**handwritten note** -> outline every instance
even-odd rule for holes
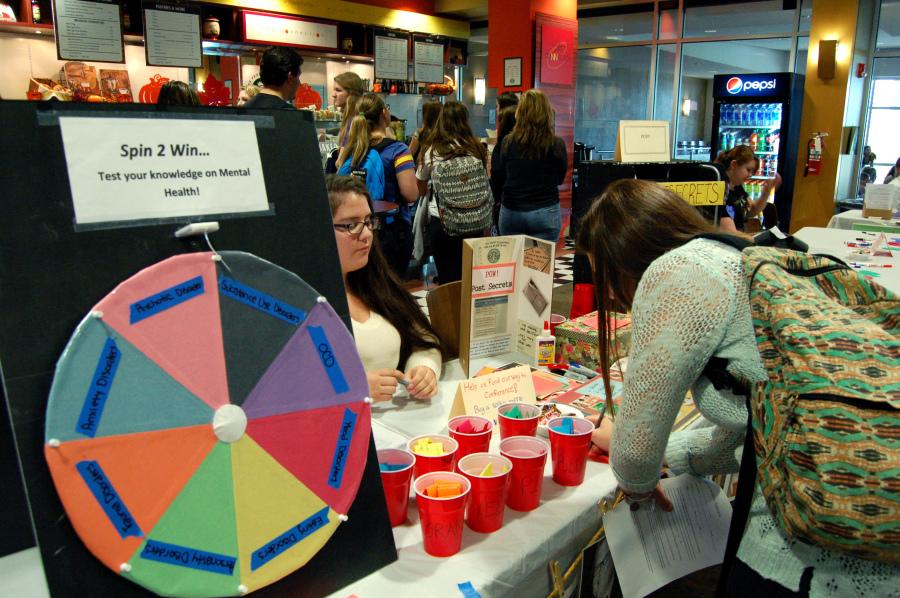
[[[106,342],[100,356],[76,426],[77,433],[93,438],[96,434],[115,376],[121,358],[121,354],[114,339],[109,338]]]
[[[529,366],[519,367],[500,371],[460,382],[457,391],[450,414],[450,418],[459,415],[477,415],[490,419],[497,425],[497,407],[505,403],[518,402],[534,404],[536,400],[535,392]]]
[[[325,527],[328,523],[328,517],[329,507],[325,507],[299,523],[253,552],[251,558],[251,572],[267,564],[273,559],[315,532]]]
[[[139,556],[143,559],[151,560],[172,565],[196,569],[208,572],[225,575],[232,575],[236,561],[236,557],[209,552],[196,549],[152,540],[148,540]]]
[[[328,376],[335,393],[344,393],[348,391],[349,387],[341,368],[335,356],[330,343],[323,328],[319,326],[308,326],[308,332],[309,336],[319,354],[320,360]]]
[[[328,485],[334,488],[340,488],[347,458],[350,448],[357,419],[356,413],[349,409],[345,409],[343,420],[340,429],[328,481]]]
[[[142,537],[143,533],[100,465],[97,461],[82,461],[76,464],[76,468],[88,487],[116,530],[123,539],[129,536]]]
[[[134,324],[180,304],[204,293],[204,285],[202,277],[198,276],[135,302],[130,305],[130,323]]]
[[[696,182],[660,182],[659,184],[673,191],[688,203],[693,206],[709,206],[724,205],[725,201],[725,185],[724,181],[698,181]]]
[[[305,311],[287,304],[269,295],[230,278],[222,276],[219,281],[219,289],[221,294],[247,305],[292,325],[297,326],[305,320],[307,315]]]

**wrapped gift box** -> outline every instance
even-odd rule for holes
[[[575,363],[595,370],[599,370],[598,329],[598,313],[595,311],[575,319],[561,323],[555,328],[556,344],[556,361],[562,363]],[[627,355],[630,349],[631,337],[630,317],[623,314],[615,314],[611,319],[611,326],[613,333],[613,338],[610,343],[610,359],[611,363]]]

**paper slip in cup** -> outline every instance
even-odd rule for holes
[[[584,480],[587,459],[590,448],[591,436],[594,430],[594,425],[586,419],[569,417],[563,418],[558,417],[550,420],[547,425],[550,440],[553,475],[553,480],[558,484],[565,486],[579,486]],[[572,424],[572,434],[564,433],[555,428],[559,428],[567,420]]]
[[[478,416],[458,416],[451,419],[448,423],[450,437],[457,441],[459,446],[456,457],[457,462],[463,457],[472,453],[488,451],[493,429],[493,423],[489,419]],[[478,429],[478,432],[469,432],[459,431],[460,426],[463,430],[472,429]]]
[[[518,511],[530,511],[539,506],[545,465],[550,446],[546,441],[534,437],[522,436],[514,436],[501,441],[500,446],[501,455],[512,461],[513,468],[511,472],[506,504],[511,508]]]
[[[501,440],[513,436],[534,436],[537,430],[538,422],[541,412],[540,408],[533,404],[519,403],[505,403],[497,408]],[[506,415],[507,413],[515,411],[517,408],[521,417],[517,418]]]
[[[407,520],[408,506],[412,473],[415,462],[415,455],[404,449],[379,449],[377,453],[379,464],[387,464],[401,467],[389,470],[382,469],[381,478],[387,507],[392,527],[400,525]]]
[[[466,505],[471,486],[469,480],[464,476],[450,472],[434,472],[425,474],[415,480],[414,485],[425,552],[432,556],[441,557],[450,556],[460,551]],[[460,483],[462,491],[460,495],[449,497],[430,497],[425,494],[425,490],[436,483]]]
[[[482,452],[468,455],[458,461],[457,468],[471,483],[471,491],[465,521],[474,532],[489,533],[502,528],[509,479],[513,466],[511,461],[505,457]]]
[[[458,449],[458,442],[447,435],[431,434],[415,437],[408,442],[408,450],[415,455],[415,464],[413,470],[413,477],[416,478],[427,473],[438,471],[445,471],[452,472],[454,468],[456,453]],[[436,455],[427,455],[419,454],[414,448],[419,441],[425,439],[435,443],[441,443],[443,450],[441,453]]]

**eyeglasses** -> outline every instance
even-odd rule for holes
[[[341,230],[345,233],[350,235],[357,236],[361,234],[364,227],[369,229],[371,231],[379,230],[381,226],[381,222],[377,219],[367,218],[367,220],[343,224],[335,224],[333,225],[335,229]]]

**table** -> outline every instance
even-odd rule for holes
[[[382,215],[394,212],[399,209],[399,205],[394,202],[385,201],[381,200],[372,200],[374,214],[378,215]]]
[[[352,593],[361,597],[382,596],[417,598],[423,596],[457,598],[462,594],[456,585],[469,581],[484,598],[495,596],[546,596],[551,590],[548,562],[557,559],[563,572],[579,554],[601,523],[597,501],[615,490],[616,483],[608,465],[588,461],[585,482],[579,487],[565,488],[552,482],[552,466],[548,457],[542,491],[542,505],[527,514],[506,509],[503,528],[491,534],[480,534],[464,527],[462,549],[458,554],[448,558],[431,557],[424,552],[416,508],[411,499],[408,523],[394,528],[394,537],[398,552],[398,561],[333,594],[333,598],[344,598]],[[429,401],[415,401],[396,396],[392,402],[373,405],[373,432],[378,449],[405,446],[407,440],[421,434],[446,432],[446,424],[458,382],[466,378],[457,359],[445,364],[437,395]],[[491,452],[497,452],[498,434],[492,441]],[[509,362],[501,357],[492,361],[494,365]],[[481,364],[473,364],[472,371],[476,371]]]
[[[597,501],[615,490],[616,483],[608,465],[588,461],[585,482],[579,487],[565,488],[551,481],[552,467],[548,456],[542,491],[542,505],[527,514],[506,509],[503,528],[492,534],[479,534],[464,526],[462,551],[450,558],[431,557],[424,552],[415,503],[411,499],[408,523],[393,529],[399,560],[333,594],[333,598],[345,598],[352,594],[365,598],[380,596],[420,598],[460,598],[459,584],[469,581],[484,598],[499,596],[545,597],[551,590],[548,562],[556,559],[564,573],[602,523]],[[429,401],[414,401],[398,395],[392,402],[373,405],[373,434],[378,448],[405,446],[407,440],[419,434],[444,432],[457,385],[465,376],[458,360],[445,363],[437,395]],[[14,594],[26,598],[49,598],[39,552],[34,548],[0,559],[0,575],[5,587],[28,589]],[[485,363],[497,365],[511,361],[501,357]],[[497,453],[498,435],[493,439],[491,451]],[[482,365],[473,363],[473,372]]]
[[[847,254],[848,249],[845,243],[861,238],[873,241],[879,234],[834,228],[805,227],[796,232],[794,236],[809,245],[809,252],[829,255],[845,261],[851,261]],[[892,292],[900,294],[900,259],[884,257],[874,257],[868,262],[877,266],[891,264],[893,268],[883,268],[879,267],[867,268],[863,267],[858,271],[871,272],[877,276],[872,279]],[[893,237],[888,233],[886,236],[889,240]],[[893,252],[899,256],[900,252]],[[897,235],[900,236],[900,228]]]
[[[879,218],[867,218],[863,217],[861,208],[857,210],[850,210],[834,215],[830,220],[827,227],[833,229],[839,229],[852,230],[854,224],[861,225],[859,224],[881,226],[894,228],[896,233],[900,235],[900,219],[886,220]]]

